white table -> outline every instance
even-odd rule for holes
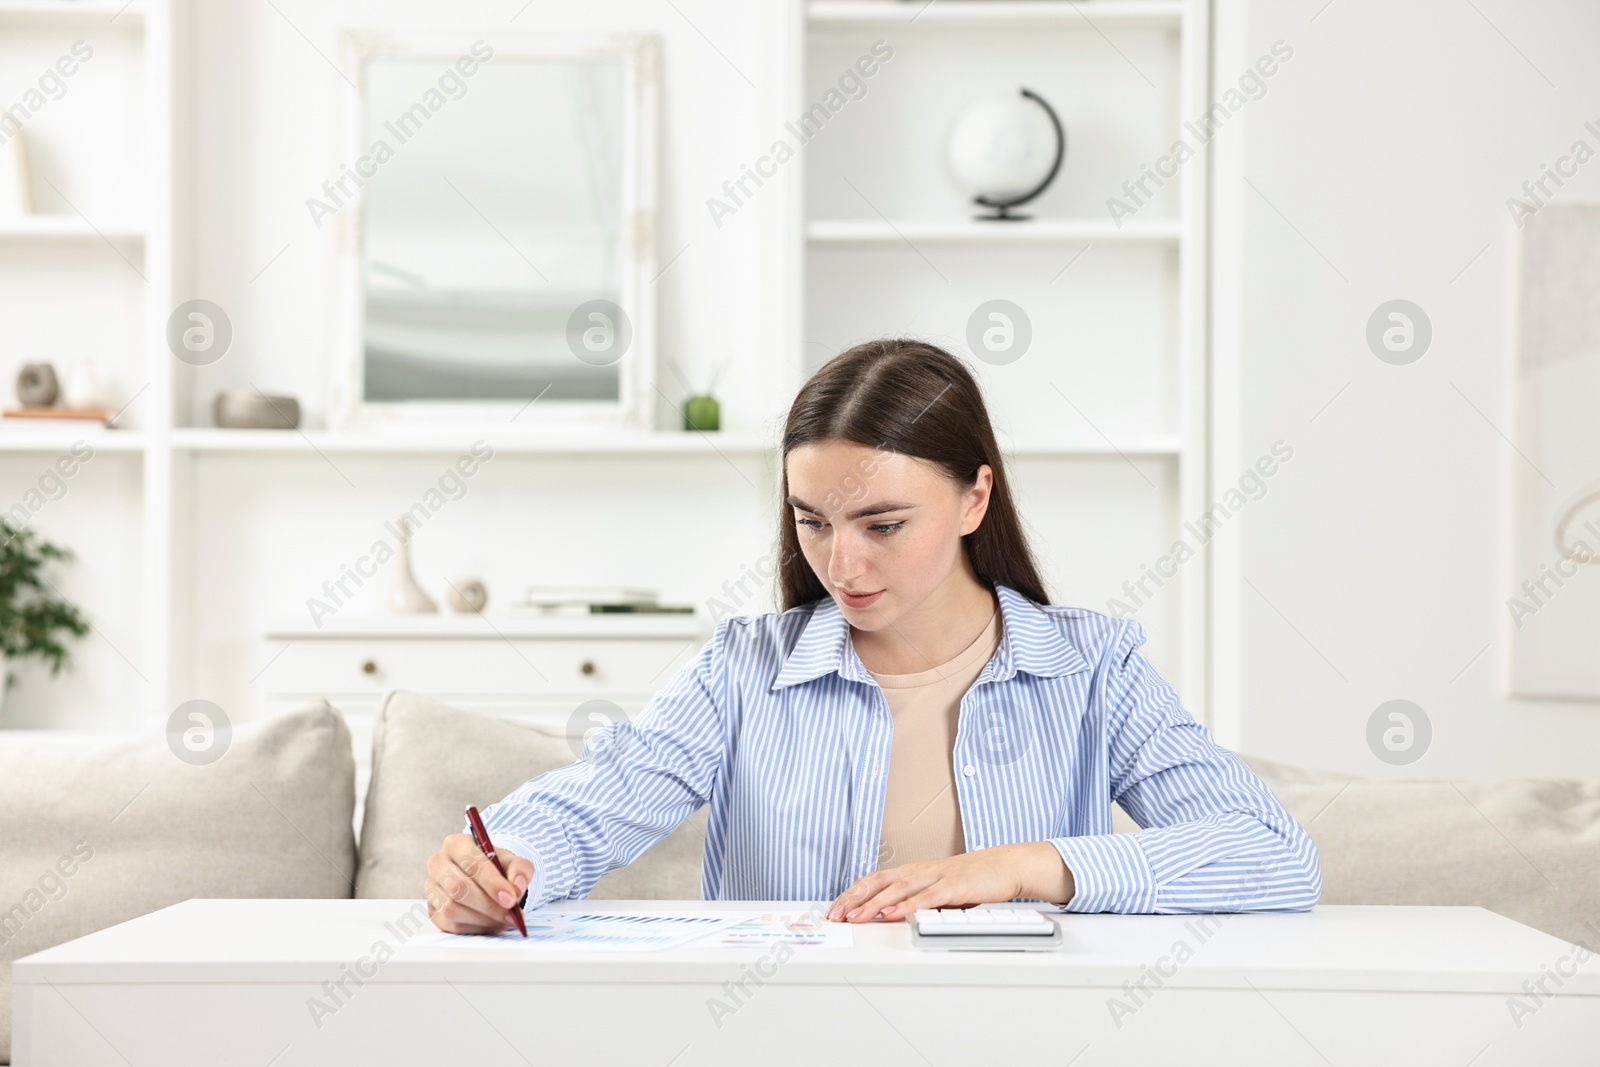
[[[1324,907],[1310,913],[1185,916],[1061,915],[1066,943],[1057,953],[931,953],[912,950],[903,923],[857,924],[851,950],[799,949],[779,964],[772,949],[681,948],[657,953],[419,947],[399,922],[421,902],[366,900],[192,900],[17,961],[13,1061],[22,1067],[363,1064],[621,1064],[660,1067],[708,1064],[1071,1065],[1127,1064],[1418,1065],[1576,1064],[1600,1062],[1600,960],[1575,961],[1573,946],[1479,908]],[[364,958],[368,977],[315,1023],[310,1003],[344,967]],[[554,907],[591,911],[682,907],[672,901],[577,901]],[[691,902],[697,908],[796,911],[805,905]],[[1523,985],[1565,971],[1551,997],[1533,1000]],[[736,999],[724,983],[761,971],[771,974]],[[712,997],[735,1009],[714,1020]]]

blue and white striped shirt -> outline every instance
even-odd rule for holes
[[[534,777],[482,814],[493,841],[536,865],[526,906],[584,897],[602,875],[634,860],[705,803],[710,807],[701,878],[704,899],[829,900],[876,868],[893,722],[885,697],[855,652],[847,622],[830,597],[782,613],[723,619],[704,648],[655,695],[635,722],[613,722],[592,735],[578,762]],[[1321,877],[1316,846],[1266,786],[1182,707],[1175,692],[1136,650],[1146,636],[1139,623],[1084,610],[1037,604],[1001,584],[1002,642],[961,701],[952,756],[966,850],[1049,839],[1072,872],[1076,890],[1065,911],[1167,913],[1311,908],[1320,897]],[[1113,801],[1144,829],[1112,834]]]

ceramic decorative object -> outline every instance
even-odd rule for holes
[[[55,403],[59,394],[59,384],[53,366],[48,362],[24,364],[18,374],[15,385],[16,395],[20,405],[32,407],[48,407]]]
[[[413,529],[413,524],[408,514],[401,514],[396,523],[401,536],[390,588],[389,606],[391,614],[437,613],[439,609],[437,603],[420,587],[413,574],[410,549]]]
[[[67,407],[75,409],[98,408],[102,402],[100,382],[93,363],[87,359],[80,359],[73,365],[62,392],[62,399]]]
[[[213,416],[215,424],[222,428],[255,429],[296,429],[300,420],[300,405],[294,397],[261,394],[253,390],[227,390],[218,393],[214,401]]]
[[[17,126],[15,118],[0,111],[0,218],[30,215],[33,211],[30,170],[26,139],[22,130]]]
[[[447,595],[447,600],[452,610],[463,613],[473,613],[483,611],[487,604],[488,594],[484,583],[477,579],[462,579],[453,583]]]
[[[1015,97],[979,101],[968,108],[957,120],[948,143],[948,164],[959,183],[974,195],[974,203],[993,210],[977,218],[990,221],[1028,219],[1010,210],[1039,196],[1057,176],[1066,152],[1066,135],[1054,110],[1041,96],[1025,88]]]

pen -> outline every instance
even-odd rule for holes
[[[476,845],[494,865],[496,869],[502,876],[506,876],[506,870],[499,859],[476,807],[469,804],[466,808],[466,813]],[[512,919],[524,938],[527,937],[526,925],[519,907],[513,907],[511,911]]]

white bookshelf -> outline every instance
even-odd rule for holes
[[[86,434],[52,427],[0,432],[0,459],[11,476],[35,477],[82,442],[107,458],[69,484],[68,496],[94,494],[88,518],[68,518],[61,509],[41,514],[54,539],[78,553],[84,571],[109,576],[75,599],[104,639],[88,638],[73,648],[78,674],[99,666],[115,699],[106,701],[119,716],[164,721],[172,704],[172,488],[169,428],[172,423],[172,367],[163,332],[177,289],[175,203],[179,196],[174,81],[184,76],[174,58],[182,49],[176,0],[0,0],[0,65],[12,90],[25,86],[80,39],[94,50],[66,81],[66,92],[29,116],[23,131],[29,142],[36,215],[0,219],[0,272],[6,272],[5,316],[17,347],[51,359],[50,337],[68,334],[67,350],[93,359],[111,411],[127,406],[116,430]],[[142,562],[129,567],[103,556],[108,533]],[[71,366],[57,363],[64,378]],[[20,486],[5,487],[14,499]]]
[[[0,58],[14,35],[103,36],[139,106],[139,149],[125,164],[141,191],[136,203],[79,201],[82,216],[52,204],[52,214],[0,222],[0,265],[44,261],[74,278],[57,286],[54,300],[75,288],[78,265],[137,294],[110,311],[83,300],[77,313],[118,316],[116,326],[138,340],[111,374],[123,388],[106,406],[134,400],[115,431],[85,439],[124,480],[137,476],[139,570],[117,579],[135,584],[127,620],[107,619],[108,630],[131,633],[122,703],[138,702],[145,725],[163,721],[205,673],[196,659],[201,543],[215,532],[199,529],[199,486],[293,477],[327,457],[360,457],[369,471],[433,474],[441,456],[458,455],[475,437],[413,428],[401,432],[243,431],[197,426],[217,380],[171,356],[163,332],[168,314],[182,300],[210,295],[191,286],[183,249],[191,247],[187,118],[176,105],[194,60],[186,52],[193,14],[184,0],[0,0]],[[1001,426],[1001,448],[1034,480],[1062,479],[1092,509],[1128,490],[1159,498],[1145,510],[1160,532],[1204,509],[1205,494],[1204,169],[1192,165],[1165,201],[1119,226],[1079,204],[1041,201],[1038,220],[1020,224],[977,224],[960,202],[938,211],[932,197],[871,207],[840,197],[807,203],[812,156],[850,146],[823,138],[790,168],[790,221],[762,236],[764,253],[787,258],[789,266],[772,274],[785,293],[772,301],[788,315],[793,349],[770,372],[788,396],[816,364],[858,336],[816,336],[814,310],[835,295],[804,266],[837,266],[849,281],[901,282],[925,269],[916,252],[935,260],[959,286],[1038,266],[1044,293],[1067,293],[1080,277],[1106,285],[1109,302],[1139,330],[1159,320],[1165,341],[1149,340],[1141,360],[1114,359],[1115,345],[1097,344],[1081,399],[1093,426],[1072,415]],[[892,38],[900,54],[885,70],[921,95],[930,68],[969,49],[975,66],[1017,66],[1015,80],[1055,49],[1070,59],[1113,40],[1147,66],[1160,94],[1178,97],[1155,105],[1132,95],[1123,110],[1086,92],[1072,106],[1095,107],[1136,133],[1137,146],[1171,143],[1166,119],[1203,112],[1207,7],[1198,0],[1025,0],[911,0],[789,0],[793,77],[770,113],[793,117],[815,98],[806,63],[820,49],[851,53],[854,39]],[[501,427],[484,435],[499,453],[539,462],[572,458],[602,481],[656,455],[688,464],[709,457],[745,508],[749,489],[722,461],[750,470],[777,455],[775,433],[726,432],[563,435],[509,434]],[[1181,576],[1181,686],[1191,709],[1204,714],[1206,568],[1192,563]],[[0,458],[21,474],[71,449],[77,434],[41,431],[0,437]],[[1159,416],[1141,420],[1132,406],[1095,408],[1093,397],[1118,394],[1128,381],[1154,381],[1162,391]],[[917,307],[872,307],[846,297],[837,306],[861,314],[871,335],[916,327]],[[1074,138],[1062,182],[1094,157]],[[283,386],[314,401],[319,384],[292,380]],[[1119,303],[1115,293],[1150,279],[1149,291]],[[895,98],[889,82],[878,81],[867,102]],[[926,141],[937,132],[916,127],[896,136]],[[1049,278],[1082,253],[1058,289]],[[258,634],[274,628],[266,616],[250,622]],[[113,116],[127,101],[100,100]],[[1093,310],[1092,297],[1061,298]],[[1121,62],[1112,50],[1097,69]],[[245,490],[264,500],[273,488]],[[959,61],[952,80],[968,76]]]
[[[1198,0],[811,0],[800,7],[806,51],[790,114],[803,114],[873,41],[886,41],[895,53],[805,146],[804,188],[795,209],[805,261],[803,374],[845,345],[889,331],[924,337],[970,359],[989,399],[1002,449],[1034,496],[1024,502],[1024,518],[1043,525],[1035,543],[1067,543],[1086,554],[1124,551],[1118,539],[1146,546],[1115,567],[1116,578],[1141,576],[1133,561],[1169,549],[1207,500],[1205,272],[1207,192],[1203,157],[1192,161],[1119,227],[1104,203],[1179,136],[1183,119],[1203,114],[1208,91],[1208,5]],[[944,176],[945,135],[955,115],[972,99],[1013,93],[1025,85],[1054,104],[1069,136],[1067,160],[1050,191],[1021,209],[1037,217],[1023,222],[976,222],[975,208]],[[1207,567],[1202,550],[1162,590],[1164,607],[1139,619],[1173,654],[1164,665],[1194,715],[1208,721]],[[967,313],[989,298],[1014,299],[1033,320],[1034,345],[1015,365],[994,367],[971,358],[965,337]],[[1073,509],[1108,527],[1092,537],[1074,538],[1071,517],[1055,527],[1050,496],[1071,496]],[[1071,598],[1082,606],[1105,610],[1104,601]]]

